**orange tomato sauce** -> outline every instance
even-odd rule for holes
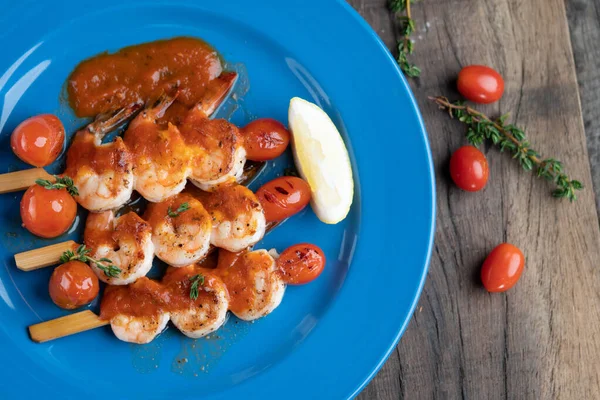
[[[229,310],[235,313],[242,312],[247,309],[250,305],[255,304],[255,300],[257,296],[255,285],[256,274],[262,270],[263,271],[268,267],[266,258],[251,252],[233,253],[220,249],[218,265],[216,271],[218,275],[224,282],[230,297]]]
[[[169,222],[176,227],[188,224],[200,224],[209,223],[205,221],[206,213],[198,213],[195,208],[202,207],[201,203],[194,197],[187,193],[182,193],[173,196],[162,202],[156,203],[149,203],[144,214],[144,218],[153,227],[158,225],[165,221]],[[186,202],[190,209],[180,212],[176,211]],[[171,210],[171,215],[168,214]]]
[[[179,92],[178,100],[182,105],[174,108],[172,114],[192,106],[213,90],[211,83],[219,77],[223,70],[222,64],[217,52],[208,44],[200,39],[185,37],[173,38],[127,47],[113,53],[103,53],[82,62],[75,68],[68,79],[67,88],[69,102],[78,117],[90,117],[136,103],[142,103],[157,98],[164,92],[171,93],[177,88]]]
[[[113,227],[113,219],[107,217],[107,212],[101,213],[91,213],[88,217],[88,222],[84,231],[84,243],[90,248],[96,248],[102,245],[112,244],[113,248],[117,248],[119,240],[133,238],[136,242],[140,242],[143,236],[150,227],[149,224],[140,217],[134,212],[128,212],[120,217],[120,223],[115,227]]]
[[[220,250],[217,262],[216,254],[212,254],[199,264],[179,268],[169,267],[161,282],[144,277],[127,286],[109,286],[105,291],[101,304],[101,318],[107,320],[119,314],[137,317],[149,317],[172,311],[182,310],[215,301],[215,293],[206,289],[215,286],[219,278],[225,284],[229,298],[229,309],[234,312],[241,311],[253,304],[257,295],[254,282],[256,273],[265,268],[266,259],[250,252],[233,253]],[[198,298],[194,300],[189,296],[192,284],[191,278],[200,273],[204,278],[204,283],[199,285]]]
[[[224,119],[207,119],[203,112],[198,112],[197,109],[192,109],[180,123],[179,129],[187,145],[194,149],[200,149],[199,154],[192,159],[192,165],[193,169],[200,168],[206,164],[206,152],[210,152],[214,149],[222,152],[224,159],[220,160],[219,164],[223,166],[228,165],[232,165],[236,149],[242,142],[242,137],[237,127]],[[173,115],[166,116],[177,120],[177,116]],[[218,175],[216,170],[211,172]],[[213,176],[214,180],[218,176]]]
[[[81,168],[88,168],[99,174],[109,171],[114,171],[117,176],[124,173],[128,173],[129,164],[131,163],[131,155],[120,136],[116,138],[110,147],[98,146],[94,146],[94,135],[84,130],[77,132],[67,153],[67,159],[65,173],[66,176],[76,176]]]
[[[195,197],[199,199],[209,214],[218,220],[227,219],[232,220],[238,215],[260,207],[259,202],[253,200],[254,196],[248,196],[249,188],[238,184],[220,186],[212,192],[206,192],[190,185],[185,189]]]
[[[216,281],[214,276],[204,271],[204,284],[199,287],[197,299],[191,299],[190,292],[192,282],[190,278],[203,271],[193,266],[177,268],[170,267],[161,282],[144,277],[140,278],[132,284],[124,286],[108,286],[102,298],[100,315],[102,319],[108,320],[117,315],[125,315],[135,317],[143,317],[156,316],[166,312],[188,309],[196,305],[201,305],[214,300],[214,292],[203,290],[202,287],[210,288]]]

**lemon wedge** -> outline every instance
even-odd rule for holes
[[[335,224],[343,220],[349,212],[353,199],[354,185],[352,171],[347,149],[339,132],[327,114],[318,106],[301,98],[295,97],[291,99],[288,113],[289,127],[292,133],[292,146],[295,163],[302,178],[307,181],[311,189],[311,205],[318,218],[323,222],[330,224]]]

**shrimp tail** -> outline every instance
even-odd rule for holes
[[[228,72],[230,71],[221,73],[221,75],[209,83],[204,96],[195,106],[197,110],[202,112],[207,116],[212,115],[221,104],[227,96],[237,80],[238,76],[237,72]]]
[[[138,102],[127,107],[121,108],[115,111],[99,114],[93,122],[87,126],[87,130],[94,135],[103,136],[113,130],[120,125],[134,117],[143,105]]]
[[[166,93],[164,93],[154,102],[150,108],[152,109],[152,114],[157,118],[161,118],[169,107],[170,107],[179,95],[179,90],[174,95],[170,95]]]

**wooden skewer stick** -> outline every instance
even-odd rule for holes
[[[29,327],[30,336],[33,341],[39,343],[60,338],[93,329],[103,326],[108,325],[110,321],[101,320],[98,315],[89,310],[86,310],[81,312],[36,324]],[[267,224],[266,233],[272,230],[280,224],[280,222],[272,223]],[[210,252],[217,250],[212,245]],[[73,248],[78,245],[71,241]],[[54,246],[62,245],[69,242],[65,242]],[[30,253],[37,250],[32,250]]]
[[[4,174],[0,174],[0,194],[24,190],[35,184],[36,179],[42,179],[53,180],[53,176],[49,174],[42,168],[33,168]]]
[[[14,257],[17,268],[23,271],[30,271],[57,264],[60,262],[60,258],[63,253],[68,250],[75,250],[79,245],[71,240],[64,242],[16,254]]]
[[[51,320],[29,326],[29,330],[31,338],[34,342],[40,343],[60,338],[100,327],[109,324],[109,321],[101,320],[100,317],[90,310],[86,310],[80,312]]]
[[[73,241],[68,241],[16,254],[14,257],[18,269],[25,271],[30,271],[58,264],[61,255],[68,250],[75,250],[78,244]],[[242,184],[246,184],[264,168],[265,163],[261,162],[248,162],[244,169]],[[0,175],[0,186],[2,182],[2,177],[10,174]],[[43,169],[39,169],[45,174],[52,179],[52,176],[48,175]],[[208,252],[214,251],[213,245]],[[19,172],[35,171],[34,169]],[[31,182],[35,183],[35,178]]]
[[[15,254],[14,258],[17,268],[23,271],[30,271],[58,264],[60,263],[60,258],[63,253],[68,250],[75,251],[79,245],[79,244],[73,241],[68,241],[60,243],[24,252]],[[265,234],[269,232],[277,226],[281,222],[270,222],[267,225]],[[208,251],[207,256],[217,249],[211,245]]]

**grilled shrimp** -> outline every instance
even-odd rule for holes
[[[228,289],[230,297],[229,308],[238,318],[249,321],[265,316],[279,306],[284,295],[286,286],[281,277],[273,257],[265,250],[250,251],[236,254],[220,250],[218,266],[216,272],[222,279]]]
[[[221,279],[209,269],[199,268],[192,266],[187,266],[173,271],[169,269],[162,283],[180,285],[184,282],[183,286],[187,288],[190,283],[190,278],[201,281],[196,282],[196,297],[193,303],[189,307],[179,310],[171,312],[171,320],[176,327],[185,335],[192,338],[200,338],[216,330],[223,325],[225,321],[229,304],[229,297],[227,289]]]
[[[150,203],[144,216],[152,228],[152,238],[156,256],[168,264],[177,267],[192,264],[205,256],[209,248],[212,224],[211,219],[201,202],[188,194],[183,193],[172,197],[160,203]]]
[[[75,196],[76,201],[85,208],[91,211],[96,212],[118,208],[130,198],[134,183],[133,168],[131,155],[121,138],[117,137],[113,142],[104,144],[101,143],[103,137],[121,123],[133,116],[140,107],[136,105],[121,110],[111,115],[102,115],[85,128],[77,132],[67,154],[65,175],[72,178],[79,194]]]
[[[110,315],[110,310],[116,307],[121,310],[109,318],[112,331],[118,339],[127,342],[141,344],[149,343],[164,330],[170,318],[170,314],[159,307],[151,314],[144,314],[143,309],[144,305],[153,305],[168,301],[169,296],[160,283],[144,277],[128,286],[108,286],[102,299],[101,308],[101,318],[106,318],[105,311]],[[130,295],[131,289],[136,291],[136,301],[132,302]]]
[[[210,190],[221,183],[238,181],[241,176],[246,159],[246,154],[239,131],[234,125],[223,119],[210,120],[198,106],[190,110],[180,129],[185,141],[192,150],[194,154],[191,165],[190,181],[203,190]]]
[[[261,205],[254,193],[244,186],[234,184],[217,187],[213,192],[194,191],[195,196],[200,200],[212,218],[212,225],[211,244],[230,251],[237,252],[257,243],[265,234],[266,223],[264,213]]]
[[[163,95],[158,101],[156,105],[141,112],[130,124],[124,136],[124,140],[131,153],[134,167],[133,172],[135,179],[135,188],[143,197],[152,202],[159,202],[182,191],[185,185],[191,169],[191,156],[190,149],[186,145],[177,127],[169,123],[166,129],[161,129],[156,121],[176,98]]]
[[[164,330],[170,318],[169,313],[163,313],[156,316],[152,316],[138,317],[121,314],[114,317],[109,321],[113,332],[118,339],[129,343],[144,344],[151,342],[154,338]]]
[[[201,101],[191,109],[179,127],[186,143],[193,151],[190,180],[201,189],[210,190],[217,185],[226,182],[234,182],[241,177],[246,159],[246,152],[242,144],[242,139],[238,128],[224,119],[211,120],[208,118],[222,102],[235,82],[237,77],[236,73],[222,73]]]
[[[149,224],[143,220],[133,211],[116,218],[112,210],[101,213],[90,213],[87,219],[84,235],[84,243],[91,251],[91,256],[98,260],[102,258],[110,259],[111,264],[119,268],[120,272],[114,276],[110,276],[109,271],[104,270],[94,263],[89,264],[102,281],[114,285],[125,285],[133,282],[139,278],[146,275],[151,268],[154,252],[154,245],[152,241],[152,230]]]

